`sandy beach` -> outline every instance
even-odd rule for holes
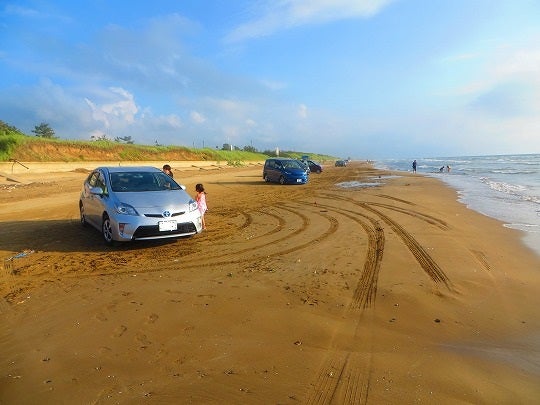
[[[0,179],[0,245],[1,269],[0,332],[0,404],[347,404],[416,403],[533,404],[540,399],[540,258],[520,241],[521,234],[458,203],[455,192],[436,179],[410,173],[384,172],[359,161],[342,168],[327,165],[304,186],[282,186],[263,182],[261,166],[175,170],[175,177],[194,196],[195,183],[204,183],[208,196],[207,231],[188,239],[124,244],[108,249],[97,231],[80,227],[77,196],[87,171],[19,174],[25,185]],[[382,187],[344,188],[338,183],[369,180],[385,177]]]

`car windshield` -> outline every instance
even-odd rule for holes
[[[170,176],[162,172],[115,172],[110,174],[110,181],[112,192],[136,192],[153,191],[176,190],[182,189]]]
[[[283,162],[282,160],[283,167],[289,169],[299,169],[304,170],[304,167],[302,167],[301,163],[295,160],[284,160]]]

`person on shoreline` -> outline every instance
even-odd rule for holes
[[[162,169],[164,173],[165,173],[171,177],[172,178],[174,177],[171,166],[169,164],[165,164]]]
[[[417,162],[415,159],[412,164],[413,173],[416,173],[417,169]]]
[[[206,230],[205,217],[205,213],[207,210],[206,197],[206,193],[203,184],[199,183],[197,183],[195,189],[197,193],[196,198],[198,208],[201,215],[202,225],[204,230]]]

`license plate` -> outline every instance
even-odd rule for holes
[[[177,222],[175,221],[158,221],[159,231],[173,231],[177,230]]]
[[[302,181],[302,179],[296,179],[296,182],[301,183]]]

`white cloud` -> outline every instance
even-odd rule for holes
[[[192,111],[190,114],[191,119],[194,123],[201,124],[205,122],[206,121],[206,117],[201,113],[196,111]]]
[[[169,115],[158,116],[157,121],[162,123],[162,125],[168,127],[172,129],[178,129],[183,127],[184,125],[182,121],[177,115],[173,114],[169,114]]]
[[[267,88],[271,90],[281,90],[287,88],[287,84],[283,82],[278,81],[266,80],[261,80],[261,84]]]
[[[307,118],[308,113],[308,109],[306,105],[302,104],[300,104],[298,108],[298,116],[303,119]]]
[[[122,88],[113,87],[109,89],[108,98],[114,99],[114,101],[107,103],[99,104],[85,97],[85,99],[92,112],[93,119],[102,123],[108,129],[112,127],[123,127],[134,123],[138,108],[135,103],[133,95]]]
[[[481,72],[482,78],[469,85],[476,90],[474,102],[476,106],[481,105],[484,109],[491,110],[494,115],[504,116],[537,115],[540,111],[540,48],[536,44],[526,48],[513,48],[505,47],[489,57],[485,67]]]
[[[71,22],[71,18],[61,15],[55,14],[51,14],[35,8],[31,8],[17,5],[13,4],[7,4],[3,11],[7,15],[14,15],[22,18],[36,20],[50,20],[62,23],[67,23]]]
[[[321,24],[338,20],[354,18],[367,18],[379,12],[394,0],[270,0],[262,4],[256,12],[260,16],[235,28],[225,39],[230,42],[271,35],[277,31],[284,30],[303,25]]]
[[[249,102],[223,98],[209,98],[204,99],[205,106],[212,111],[214,116],[221,116],[227,119],[239,119],[244,120],[252,111],[257,110],[258,107]]]
[[[12,4],[7,4],[4,10],[5,14],[10,14],[19,16],[24,17],[40,17],[41,15],[37,10],[25,7]]]

